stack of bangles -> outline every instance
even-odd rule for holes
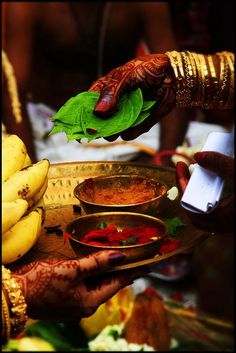
[[[26,310],[27,306],[21,290],[20,286],[17,282],[11,275],[10,270],[2,266],[2,344],[4,344],[8,341],[10,337],[16,336],[23,331],[28,318],[26,314]]]
[[[192,107],[197,106],[205,109],[222,108],[232,108],[234,101],[234,54],[231,52],[224,51],[211,55],[198,54],[194,52],[185,51],[183,52],[171,51],[166,53],[170,61],[171,66],[173,70],[176,82],[176,107]]]

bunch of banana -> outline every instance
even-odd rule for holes
[[[17,135],[9,135],[3,139],[2,148],[2,264],[8,264],[17,260],[30,250],[37,240],[41,232],[41,227],[45,217],[45,207],[43,197],[47,188],[48,178],[48,172],[50,164],[47,159],[40,160],[39,162],[32,164],[24,143]]]

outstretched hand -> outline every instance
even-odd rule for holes
[[[211,213],[207,214],[199,214],[195,213],[185,210],[192,223],[198,228],[211,232],[226,233],[233,233],[234,215],[234,194],[230,195],[220,201],[216,209],[214,209]],[[226,156],[217,152],[203,152],[197,152],[194,156],[194,158],[199,165],[203,167],[216,173],[225,179],[234,179],[234,160],[232,157]],[[181,193],[183,193],[188,183],[190,176],[189,170],[187,165],[183,162],[178,162],[176,166],[176,178],[177,184]]]
[[[12,275],[19,283],[22,289],[27,305],[27,313],[31,319],[42,319],[59,322],[74,321],[78,322],[82,317],[86,317],[92,315],[102,303],[106,301],[122,288],[130,284],[136,279],[148,273],[150,271],[145,267],[130,271],[103,273],[107,270],[120,263],[124,260],[124,255],[115,251],[102,251],[80,259],[64,260],[51,259],[36,261],[24,266]]]
[[[151,116],[144,122],[134,127],[129,128],[124,132],[120,134],[121,138],[124,140],[130,140],[134,139],[143,133],[148,131],[159,121],[161,117],[166,115],[172,110],[175,105],[175,93],[173,81],[173,72],[167,55],[163,54],[151,54],[138,57],[111,71],[106,75],[95,81],[90,88],[89,91],[95,91],[100,93],[100,97],[93,112],[101,117],[108,118],[112,113],[116,107],[119,98],[121,93],[130,91],[137,88],[141,88],[145,99],[156,100],[156,103],[152,109]],[[106,138],[109,141],[114,141],[119,135],[114,135]]]

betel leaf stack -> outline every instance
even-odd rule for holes
[[[139,88],[131,92],[122,94],[119,100],[115,112],[108,118],[103,118],[99,117],[93,113],[94,108],[99,98],[100,93],[87,91],[80,93],[74,97],[70,98],[58,111],[50,120],[54,123],[54,128],[50,131],[50,135],[60,132],[66,133],[68,141],[73,140],[80,142],[83,137],[90,141],[98,138],[111,136],[122,132],[131,127],[137,126],[150,116],[150,110],[155,103],[152,99],[144,102],[141,89]]]

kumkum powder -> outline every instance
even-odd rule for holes
[[[96,185],[91,177],[85,180],[85,188],[80,190],[80,197],[85,200],[91,202],[102,205],[127,205],[140,203],[145,202],[163,194],[164,189],[163,185],[153,184],[147,179],[140,178],[134,183],[131,178],[130,184],[127,181],[126,185],[121,185],[118,181],[115,185],[115,183],[108,184],[107,188]]]
[[[123,246],[143,244],[149,242],[156,240],[163,235],[154,227],[141,226],[124,228],[125,229],[119,229],[114,225],[110,225],[105,227],[93,230],[84,235],[81,241],[88,244],[92,245],[105,246]]]

